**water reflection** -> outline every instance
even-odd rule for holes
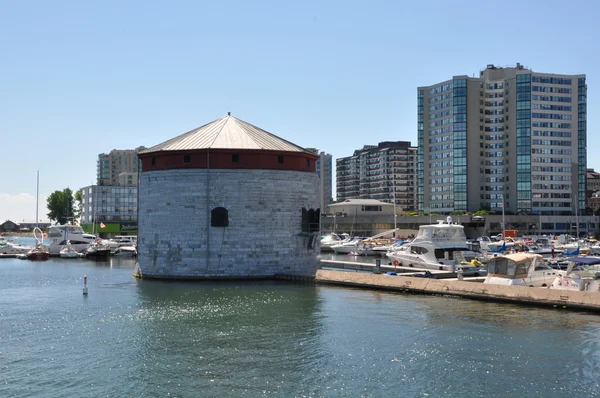
[[[135,315],[135,320],[140,326],[144,343],[139,345],[138,358],[143,367],[152,367],[168,378],[193,380],[195,388],[213,388],[254,394],[262,392],[266,385],[278,392],[285,391],[300,382],[304,374],[309,373],[323,353],[315,346],[315,338],[322,326],[318,316],[319,301],[313,286],[271,282],[207,282],[195,283],[142,280],[138,286],[141,307]],[[153,384],[150,376],[146,382]]]

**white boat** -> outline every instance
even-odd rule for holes
[[[68,242],[60,249],[59,256],[62,258],[76,258],[80,257],[80,253],[71,245],[70,241],[66,241]]]
[[[358,251],[360,245],[362,241],[367,238],[361,237],[355,237],[351,239],[331,246],[331,249],[337,254],[347,254]]]
[[[77,225],[56,225],[48,227],[47,236],[50,242],[48,248],[50,255],[57,256],[60,254],[60,250],[70,241],[71,246],[79,253],[85,252],[89,246],[93,243],[96,238],[94,235],[85,233],[81,227]]]
[[[101,240],[101,244],[110,248],[112,253],[119,247],[124,246],[137,246],[137,236],[133,235],[124,235],[122,236],[116,236],[112,239],[107,239]]]
[[[596,292],[600,292],[600,257],[589,256],[591,257],[577,257],[567,258],[568,266],[565,274],[557,275],[550,287],[551,289],[560,290]]]
[[[114,256],[125,257],[133,257],[137,256],[137,252],[136,247],[132,246],[121,246],[116,249],[115,250],[113,254]]]
[[[490,251],[497,251],[503,248],[506,250],[510,250],[515,244],[515,240],[511,237],[507,237],[506,239],[493,242],[488,242],[487,245],[487,250]]]
[[[0,238],[0,255],[15,256],[20,254],[24,254],[28,252],[33,248],[21,245],[17,242],[8,240],[4,240],[4,238]]]
[[[554,269],[548,265],[543,257],[539,254],[523,253],[513,253],[515,254],[499,255],[489,259],[487,263],[487,276],[483,283],[490,284],[535,287],[545,287],[550,286],[558,275],[564,275],[565,271]]]
[[[412,242],[404,244],[395,249],[390,250],[386,255],[394,265],[440,270],[444,270],[452,272],[461,271],[463,275],[478,274],[482,272],[481,267],[471,264],[470,261],[476,254],[468,247],[463,225],[452,224],[451,217],[448,217],[448,224],[440,220],[438,224],[426,225],[420,225],[418,234]]]
[[[333,232],[326,235],[321,238],[320,243],[321,252],[333,252],[332,246],[340,243],[350,237],[346,234],[339,235]]]

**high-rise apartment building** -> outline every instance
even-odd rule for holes
[[[99,154],[97,162],[97,184],[101,185],[116,186],[125,184],[130,185],[137,185],[138,162],[137,153],[146,148],[142,146],[132,150],[113,150],[107,154]],[[122,173],[128,173],[124,176],[121,176]]]
[[[348,199],[377,199],[384,202],[395,203],[403,210],[411,211],[416,209],[416,170],[417,148],[409,146],[411,142],[399,141],[397,142],[382,142],[377,145],[366,145],[360,150],[356,150],[352,156],[336,159],[336,197],[338,202]]]
[[[517,63],[516,67],[499,67],[492,65],[481,71],[479,77],[455,76],[450,80],[418,89],[418,211],[450,212],[454,211],[501,210],[503,205],[507,211],[517,214],[568,215],[585,210],[586,196],[586,136],[587,88],[585,75],[565,75],[537,73]]]

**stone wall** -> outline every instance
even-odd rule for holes
[[[314,275],[318,266],[319,240],[317,235],[314,244],[310,245],[313,235],[301,233],[302,221],[302,208],[315,209],[319,207],[319,186],[317,173],[290,171],[256,170],[187,170],[144,171],[140,176],[139,195],[138,262],[143,277],[166,278],[228,278],[271,277],[277,274]],[[229,227],[210,227],[210,210],[216,207],[225,207],[228,211]]]

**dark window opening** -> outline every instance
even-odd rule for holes
[[[280,155],[278,157],[278,162],[279,164],[283,164],[284,162],[284,156]]]
[[[238,163],[240,162],[239,155],[240,154],[232,154],[231,157],[231,162],[234,163]]]
[[[217,207],[211,210],[211,226],[214,227],[228,227],[228,210],[222,207]]]
[[[152,157],[151,158],[151,166],[155,166],[156,164],[156,157],[154,156]]]
[[[320,209],[310,209],[302,208],[302,232],[311,233],[315,232],[319,232],[320,228]]]
[[[191,156],[189,155],[184,155],[183,159],[183,163],[186,164],[192,163],[191,162]]]
[[[309,170],[311,166],[311,164],[310,159],[306,159],[306,166]]]

